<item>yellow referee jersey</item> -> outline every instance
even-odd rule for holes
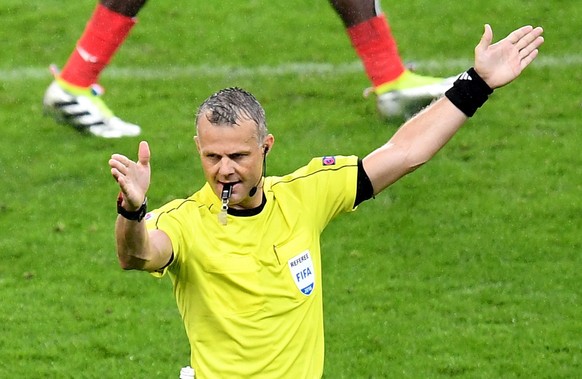
[[[191,346],[191,363],[199,379],[216,378],[314,379],[322,377],[324,356],[320,235],[330,220],[341,213],[353,210],[357,184],[357,156],[339,157],[315,158],[306,166],[286,176],[265,178],[263,208],[254,214],[236,215],[229,213],[226,226],[217,220],[222,205],[208,184],[189,198],[173,201],[146,215],[148,229],[162,229],[171,239],[175,259],[160,275],[168,273],[173,283],[174,293]]]

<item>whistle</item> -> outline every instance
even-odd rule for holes
[[[219,222],[223,225],[227,225],[227,215],[229,199],[232,193],[232,184],[227,183],[223,185],[223,188],[221,194],[221,200],[222,204],[220,213],[218,214],[218,218]]]

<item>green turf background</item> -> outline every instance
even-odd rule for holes
[[[411,2],[383,2],[404,59],[417,62],[420,73],[449,76],[468,66],[485,22],[492,24],[496,40],[522,24],[543,25],[546,40],[538,60],[516,82],[498,92],[435,159],[353,213],[339,218],[323,233],[326,340],[326,378],[571,378],[582,376],[582,292],[581,287],[582,191],[582,101],[581,8],[577,1],[488,1],[440,2],[422,0]],[[0,378],[177,378],[181,366],[188,364],[189,350],[168,279],[156,280],[143,273],[120,271],[115,258],[113,233],[116,187],[109,174],[107,159],[114,152],[135,156],[139,139],[105,140],[83,136],[42,116],[41,98],[51,79],[46,67],[51,63],[63,65],[96,2],[92,1],[36,1],[2,0],[0,7],[0,325]],[[102,78],[108,104],[122,117],[140,124],[152,150],[153,180],[149,196],[152,207],[192,193],[204,182],[193,144],[193,113],[200,102],[215,90],[236,84],[250,90],[261,100],[277,142],[268,162],[268,173],[276,175],[294,170],[315,155],[366,154],[389,138],[399,125],[378,118],[373,99],[363,99],[360,92],[369,85],[362,69],[341,70],[358,63],[339,20],[325,0],[278,1],[250,0],[214,2],[150,2],[140,15],[140,21]],[[309,64],[330,65],[321,72],[302,72]],[[297,63],[299,72],[287,69]]]

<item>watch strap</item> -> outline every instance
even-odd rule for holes
[[[144,200],[142,204],[138,210],[134,211],[129,211],[122,207],[123,196],[120,192],[117,199],[117,213],[128,220],[140,222],[145,216],[147,212],[147,196]]]

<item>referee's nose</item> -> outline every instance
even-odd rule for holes
[[[235,168],[234,170],[235,163],[232,159],[227,156],[223,156],[219,163],[218,173],[221,178],[227,178],[233,174],[235,173]]]

